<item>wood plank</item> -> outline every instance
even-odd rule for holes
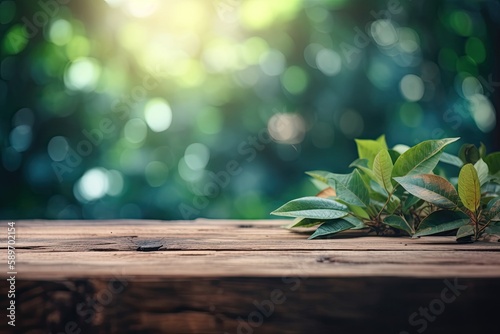
[[[327,240],[306,240],[305,235],[293,233],[280,227],[288,221],[218,221],[202,220],[197,223],[189,222],[133,221],[104,221],[91,222],[79,221],[26,221],[17,223],[17,266],[23,278],[59,279],[78,276],[82,274],[95,277],[105,275],[110,270],[136,276],[193,277],[235,277],[239,276],[276,277],[285,272],[298,273],[299,267],[319,277],[371,276],[414,277],[443,277],[447,275],[458,277],[500,277],[500,243],[457,244],[453,237],[426,237],[418,239],[368,236],[361,237],[361,233],[348,234]],[[6,262],[7,252],[0,252],[0,261]],[[154,252],[139,252],[148,248],[160,250]]]
[[[199,222],[123,221],[123,225],[116,221],[100,221],[87,223],[80,221],[29,221],[17,223],[18,239],[17,248],[28,249],[32,252],[43,251],[59,252],[112,251],[127,251],[136,250],[140,245],[150,242],[163,244],[163,249],[176,250],[264,250],[272,251],[283,250],[357,250],[361,251],[374,250],[411,250],[434,251],[449,250],[500,251],[500,243],[457,244],[454,237],[424,237],[420,239],[366,236],[365,232],[359,231],[344,233],[335,239],[306,241],[308,234],[294,233],[280,227],[290,221],[279,220],[273,221],[222,221],[200,220]],[[5,235],[0,235],[1,247],[5,247]]]
[[[288,280],[277,278],[239,278],[175,279],[142,281],[128,280],[92,279],[65,281],[19,281],[19,288],[17,333],[68,333],[68,324],[73,332],[100,334],[117,333],[270,333],[416,333],[423,332],[432,334],[452,333],[456,334],[495,333],[498,329],[497,318],[500,283],[499,279],[454,279],[376,278],[310,278],[292,277]],[[4,322],[0,322],[0,333],[14,333]],[[455,295],[449,286],[457,286]],[[3,285],[0,289],[1,294],[5,293]]]
[[[452,251],[441,254],[425,251],[398,252],[394,251],[276,251],[270,256],[268,251],[192,251],[121,252],[112,251],[108,252],[77,252],[57,253],[47,252],[19,253],[17,261],[18,277],[22,279],[53,279],[78,278],[83,274],[87,277],[101,277],[117,274],[139,277],[235,277],[244,276],[267,277],[279,277],[285,275],[308,275],[316,277],[368,277],[372,276],[385,277],[500,277],[500,252],[480,252]],[[2,254],[0,261],[6,263],[6,257]]]

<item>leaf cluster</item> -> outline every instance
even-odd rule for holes
[[[359,157],[349,166],[354,169],[348,174],[338,174],[325,171],[307,171],[321,191],[318,195],[294,199],[275,210],[272,214],[296,218],[290,228],[318,226],[310,239],[328,236],[345,230],[366,229],[379,235],[395,235],[402,234],[417,237],[431,235],[456,230],[456,237],[458,242],[472,242],[489,234],[500,235],[500,151],[486,155],[486,149],[483,144],[478,148],[471,144],[466,144],[461,147],[458,156],[444,152],[444,148],[460,138],[450,138],[424,141],[412,147],[397,145],[389,150],[384,135],[375,140],[357,139],[356,143]],[[458,177],[448,177],[439,163],[453,166],[458,172]]]

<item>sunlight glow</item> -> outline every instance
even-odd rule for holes
[[[102,168],[94,168],[87,171],[81,178],[76,185],[78,193],[84,200],[90,201],[98,199],[104,196],[108,190],[109,186],[109,182],[106,170]]]
[[[163,99],[159,98],[155,98],[150,100],[146,105],[144,111],[146,122],[151,129],[155,132],[160,132],[164,131],[170,127],[172,120],[172,111],[170,107],[167,102]]]
[[[65,83],[67,87],[73,90],[82,90],[88,92],[94,90],[100,75],[101,70],[99,64],[95,59],[89,58],[78,58],[67,68],[64,79]]]

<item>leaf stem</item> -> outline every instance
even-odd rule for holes
[[[478,211],[472,212],[471,219],[473,223],[474,229],[474,234],[475,240],[478,240],[479,237],[482,232],[481,225],[480,227],[480,223],[481,209],[478,213]]]
[[[377,215],[376,220],[378,221],[380,220],[380,216],[384,210],[387,206],[390,201],[390,200],[395,192],[397,188],[397,184],[390,193],[387,200]]]
[[[493,220],[491,219],[489,219],[485,224],[480,226],[478,232],[478,237],[483,233],[488,226]]]

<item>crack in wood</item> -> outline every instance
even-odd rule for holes
[[[158,251],[164,245],[156,245],[150,244],[152,245],[142,245],[140,246],[135,250],[145,252]]]
[[[332,256],[321,256],[316,258],[316,262],[321,263],[328,263],[346,265],[384,265],[388,264],[407,265],[411,266],[415,264],[402,261],[382,261],[378,262],[360,261],[354,261],[341,259],[337,259]],[[437,261],[424,261],[419,263],[419,265],[456,265],[461,262]],[[488,264],[482,263],[475,263],[474,265],[483,266]]]

